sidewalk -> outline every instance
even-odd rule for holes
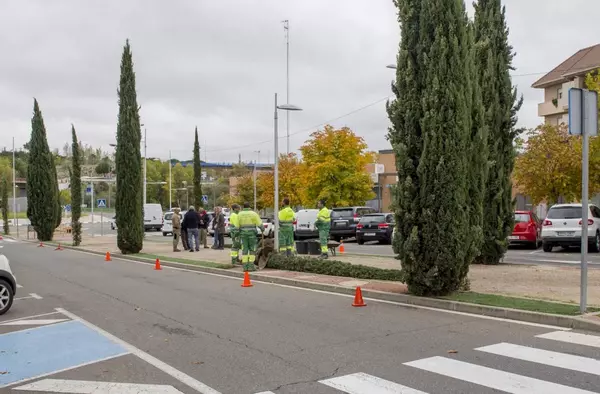
[[[469,272],[470,290],[479,293],[523,297],[576,304],[579,302],[580,271],[578,267],[532,266],[502,264],[495,266],[472,265]],[[359,286],[365,289],[400,294],[408,293],[405,284],[398,282],[356,279],[308,273],[265,269],[260,271],[260,275],[317,283],[330,284],[351,288]],[[146,237],[141,253],[158,256],[165,260],[171,259],[222,264],[226,269],[230,262],[229,249],[222,250],[202,249],[198,252],[173,252],[171,242],[153,240],[153,237]],[[401,269],[400,262],[394,258],[340,254],[332,259],[353,264],[358,264],[385,269]],[[102,254],[109,252],[117,257],[120,253],[116,244],[116,237],[88,237],[83,240],[81,247]],[[588,305],[600,306],[600,270],[592,269],[588,271]],[[61,242],[66,245],[71,244],[71,237],[68,233],[55,237],[55,242]],[[241,271],[241,267],[234,267],[232,271]]]

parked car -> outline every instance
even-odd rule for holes
[[[296,212],[294,224],[294,235],[295,239],[299,240],[315,238],[318,238],[318,231],[315,227],[315,223],[319,210],[317,209],[303,209]]]
[[[110,222],[111,230],[116,230],[117,227],[116,222],[116,216],[117,215],[113,216],[111,220],[108,222]]]
[[[152,230],[161,231],[163,224],[163,216],[162,205],[155,203],[149,204],[144,204],[143,208],[144,222],[144,227],[145,231]]]
[[[358,244],[360,245],[370,241],[379,241],[380,243],[391,244],[393,237],[393,233],[395,226],[394,215],[390,213],[378,213],[374,214],[366,214],[361,217],[356,227],[356,239]]]
[[[369,207],[346,207],[342,208],[333,208],[331,212],[331,222],[330,237],[336,241],[339,241],[344,238],[352,238],[356,236],[356,227],[362,216],[369,214],[377,213],[376,209]]]
[[[16,293],[17,285],[16,277],[12,272],[10,267],[9,260],[4,255],[0,255],[0,315],[2,315],[9,311],[11,307]]]
[[[225,232],[224,236],[229,236],[230,226],[229,220],[230,216],[229,212],[223,212],[224,214]],[[213,236],[214,234],[214,229],[212,228],[214,217],[214,212],[211,212],[210,215],[211,219],[209,223],[208,231],[209,235]]]
[[[164,214],[163,221],[162,232],[163,236],[173,235],[173,231],[172,220],[174,214],[176,214],[172,211],[169,211]],[[183,213],[181,212],[179,213],[181,220],[183,220]]]
[[[542,224],[539,218],[533,212],[527,211],[515,211],[514,216],[514,220],[515,222],[513,232],[508,238],[509,244],[512,245],[526,245],[536,249],[538,248],[541,242],[541,238]]]
[[[555,246],[568,247],[577,246],[581,246],[582,218],[582,204],[559,204],[551,207],[546,218],[543,222],[542,231],[542,242],[544,252],[551,252]],[[588,215],[588,235],[589,251],[596,253],[600,251],[600,208],[590,203]]]
[[[269,217],[261,217],[261,219],[263,223],[263,227],[264,229],[262,235],[263,233],[265,237],[271,238],[269,237],[274,237],[274,219]],[[261,234],[259,231],[258,233],[259,237]]]

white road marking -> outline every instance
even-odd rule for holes
[[[20,320],[25,319],[30,319],[47,316],[58,314],[61,312],[53,311],[55,312],[46,313],[35,315],[27,316],[13,319],[4,321],[5,322],[0,322],[1,323],[6,323]]]
[[[265,392],[255,393],[258,394],[275,394],[274,392],[270,391],[263,391]]]
[[[59,370],[54,371],[47,373],[42,374],[24,379],[11,383],[8,385],[0,386],[0,388],[4,388],[9,386],[13,386],[27,382],[32,380],[36,380],[44,377],[57,374],[79,368],[97,363],[106,361],[124,356],[130,354],[127,352],[119,354],[100,359],[95,360]],[[18,331],[21,332],[28,330]]]
[[[139,384],[125,383],[115,383],[95,381],[66,380],[50,379],[46,379],[16,388],[12,390],[20,390],[39,391],[57,393],[97,394],[108,394],[112,393],[127,394],[137,394],[141,393],[154,394],[176,394],[181,392],[172,386],[164,385]]]
[[[478,348],[476,350],[517,359],[551,366],[576,371],[587,373],[600,376],[600,361],[590,358],[540,349],[507,343],[501,343]]]
[[[457,379],[513,394],[594,394],[593,392],[524,376],[451,359],[438,356],[405,363],[405,365]]]
[[[31,325],[47,325],[67,321],[68,319],[35,319],[31,320],[20,320],[4,323],[0,323],[0,325],[7,326]]]
[[[30,293],[30,295],[32,298],[40,300],[44,298],[40,296],[35,293]]]
[[[18,242],[18,241],[13,239],[7,238],[3,238],[2,240],[7,242],[14,243]]]
[[[463,312],[416,305],[406,303],[370,298],[365,296],[364,300],[367,301],[381,303],[403,307],[418,309],[451,314],[480,319],[498,321],[527,326],[552,329],[557,330],[569,331],[572,329],[557,326],[521,321],[491,316],[480,315]],[[338,296],[353,299],[354,295],[345,294],[322,290],[305,288],[289,285],[267,282],[268,277],[265,277],[265,281],[257,281],[262,284],[298,290]],[[208,272],[198,271],[178,267],[166,266],[162,265],[163,269],[173,270],[211,276],[224,278],[238,281],[241,279],[236,277]],[[127,264],[135,264],[148,266],[149,263],[115,257],[111,260]],[[75,252],[99,257],[99,254],[80,250],[71,250]]]
[[[349,394],[427,394],[427,393],[389,381],[364,373],[356,373],[348,375],[320,381],[320,383],[339,390]]]
[[[593,347],[600,348],[600,337],[591,335],[577,333],[571,332],[557,331],[549,333],[538,335],[535,337],[546,339],[564,342],[575,344],[588,346]]]
[[[17,284],[17,288],[23,288],[23,286],[19,284]]]
[[[222,394],[201,382],[182,372],[143,351],[98,327],[78,316],[61,308],[56,308],[57,311],[74,320],[78,321],[112,341],[122,346],[130,353],[136,356],[188,386],[203,394]]]

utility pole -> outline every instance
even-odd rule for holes
[[[17,207],[16,202],[16,162],[15,147],[15,143],[14,136],[12,140],[13,160],[12,167],[13,187],[13,191],[12,195],[13,199],[13,225],[16,226],[17,236],[18,238],[18,228],[16,208]]]
[[[286,104],[290,105],[289,104],[290,93],[289,80],[289,20],[284,20],[283,23],[286,41]],[[290,122],[290,111],[286,111],[286,133],[287,153],[289,156],[290,152],[290,134],[289,130]]]
[[[172,211],[172,162],[171,151],[169,151],[169,210]]]
[[[143,194],[143,204],[145,205],[147,201],[147,136],[146,127],[144,130],[144,169]]]
[[[260,150],[256,151],[253,153],[257,153],[257,161],[255,161],[254,165],[253,178],[253,182],[254,202],[254,210],[256,213],[257,209],[257,171],[256,167],[258,160],[259,162],[260,154]]]

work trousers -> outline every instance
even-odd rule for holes
[[[257,235],[256,228],[252,227],[253,228],[242,228],[241,231],[242,255],[243,269],[245,271],[255,271],[256,269],[255,265],[254,265],[257,246]]]
[[[181,230],[177,228],[176,230],[174,227],[173,232],[173,251],[179,250],[178,249],[179,240],[181,236]]]
[[[294,240],[293,225],[281,224],[279,231],[279,253],[285,253],[289,256],[294,253]]]
[[[328,241],[330,229],[330,223],[328,222],[317,222],[316,225],[318,229],[320,246],[321,246],[321,254],[325,256],[329,255],[328,254]]]
[[[238,229],[231,228],[230,230],[230,234],[232,241],[232,245],[230,254],[232,263],[234,265],[239,263],[239,255],[241,243],[241,238],[240,230]]]

